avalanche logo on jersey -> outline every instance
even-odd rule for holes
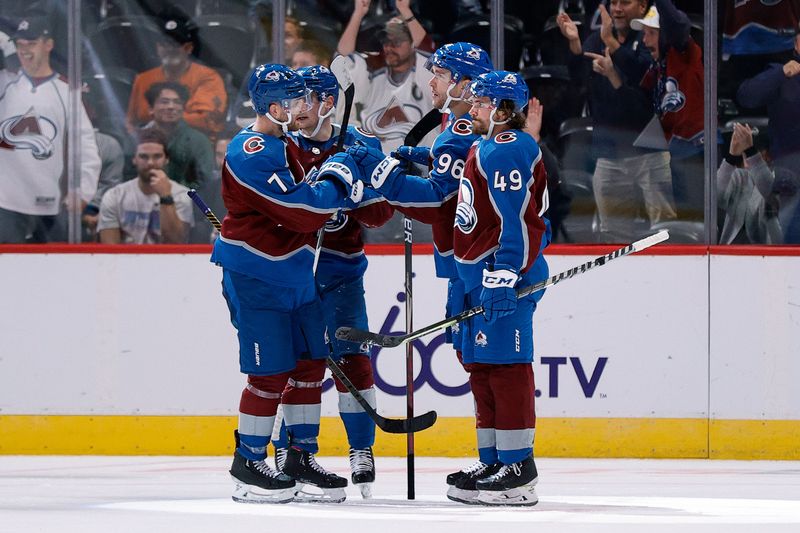
[[[264,142],[262,138],[255,136],[253,136],[244,141],[243,146],[243,150],[245,153],[250,155],[258,152],[264,149]]]
[[[499,134],[494,138],[495,142],[499,144],[508,143],[514,142],[517,138],[515,131],[507,131]]]
[[[49,118],[38,116],[32,107],[23,115],[12,116],[0,122],[0,148],[30,150],[33,157],[38,160],[44,160],[52,156],[54,147],[53,142],[56,137],[57,131],[56,125]]]
[[[475,345],[478,346],[484,347],[488,345],[488,341],[487,337],[483,332],[479,330],[475,337]]]
[[[459,188],[459,200],[456,209],[455,223],[454,226],[459,228],[465,235],[471,233],[475,228],[477,224],[477,214],[473,205],[474,197],[474,191],[471,182],[465,178],[461,178]]]
[[[678,81],[671,77],[668,77],[665,84],[665,93],[662,99],[661,108],[663,112],[676,112],[681,110],[684,106],[686,102],[686,98],[684,93],[680,91]]]

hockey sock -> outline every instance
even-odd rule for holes
[[[326,366],[324,360],[299,360],[296,369],[292,371],[282,398],[284,417],[290,439],[289,444],[311,453],[318,453],[318,442],[322,387]]]
[[[532,364],[493,365],[490,380],[490,385],[495,401],[495,416],[498,457],[503,464],[511,464],[519,462],[532,455],[535,430],[534,384]]]
[[[366,413],[363,408],[353,397],[339,380],[335,378],[335,383],[339,396],[339,410],[347,435],[350,447],[356,449],[363,449],[374,445],[375,437],[375,423]],[[342,369],[363,396],[372,407],[376,407],[373,371],[370,359],[367,355],[349,355],[343,358],[341,365]]]
[[[251,460],[263,460],[266,456],[266,447],[271,434],[282,390],[288,378],[288,373],[271,376],[248,376],[248,384],[242,392],[239,409],[240,413],[238,427],[240,439],[239,453]]]

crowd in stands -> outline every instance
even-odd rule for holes
[[[671,228],[674,242],[702,242],[706,197],[705,145],[717,142],[719,162],[716,180],[719,243],[800,243],[800,0],[758,1],[719,0],[718,131],[704,132],[704,69],[703,2],[682,0],[505,0],[503,69],[520,71],[529,85],[528,129],[541,144],[549,177],[551,219],[556,242],[630,242],[661,228]],[[271,0],[84,0],[81,5],[83,107],[76,122],[69,112],[67,3],[54,0],[3,0],[0,9],[0,243],[65,242],[70,214],[80,210],[84,241],[138,243],[210,243],[216,235],[184,197],[189,188],[197,189],[221,219],[224,209],[218,188],[226,143],[255,117],[244,85],[253,66],[273,60]],[[412,126],[433,107],[426,89],[433,75],[425,66],[429,53],[445,42],[470,41],[490,50],[490,0],[347,0],[286,0],[283,51],[285,63],[293,68],[320,64],[328,66],[335,55],[346,56],[356,93],[350,121],[379,137],[387,153],[399,145]],[[79,124],[81,163],[77,179],[67,180],[66,138],[72,124]],[[366,233],[367,242],[403,242],[400,219]],[[415,224],[416,242],[430,240],[430,229]]]

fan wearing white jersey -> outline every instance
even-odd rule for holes
[[[67,128],[69,123],[69,85],[50,65],[50,55],[55,43],[43,18],[22,19],[13,37],[21,67],[18,73],[0,69],[0,168],[4,168],[4,178],[0,182],[0,243],[22,243],[30,240],[43,241],[49,240],[47,232],[60,210],[63,198],[60,182],[65,169]],[[83,206],[91,201],[95,193],[101,165],[93,129],[85,110],[81,105],[79,112],[81,158],[79,200]],[[73,209],[81,209],[81,205],[75,205]]]

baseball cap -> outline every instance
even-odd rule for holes
[[[656,29],[660,29],[659,20],[659,14],[656,7],[652,6],[646,14],[644,18],[630,20],[630,27],[636,31],[640,31],[644,26]]]
[[[28,17],[30,18],[25,18],[20,21],[14,34],[13,35],[13,39],[17,39],[34,40],[42,36],[50,36],[51,32],[45,19],[38,17]]]
[[[161,29],[166,37],[180,44],[192,43],[196,42],[198,29],[196,24],[187,16],[182,12],[176,9],[166,9],[159,14],[160,24]]]
[[[377,35],[379,42],[383,43],[389,41],[399,41],[403,40],[411,42],[413,41],[410,31],[405,23],[399,18],[395,17],[387,21],[383,29],[379,31]]]

